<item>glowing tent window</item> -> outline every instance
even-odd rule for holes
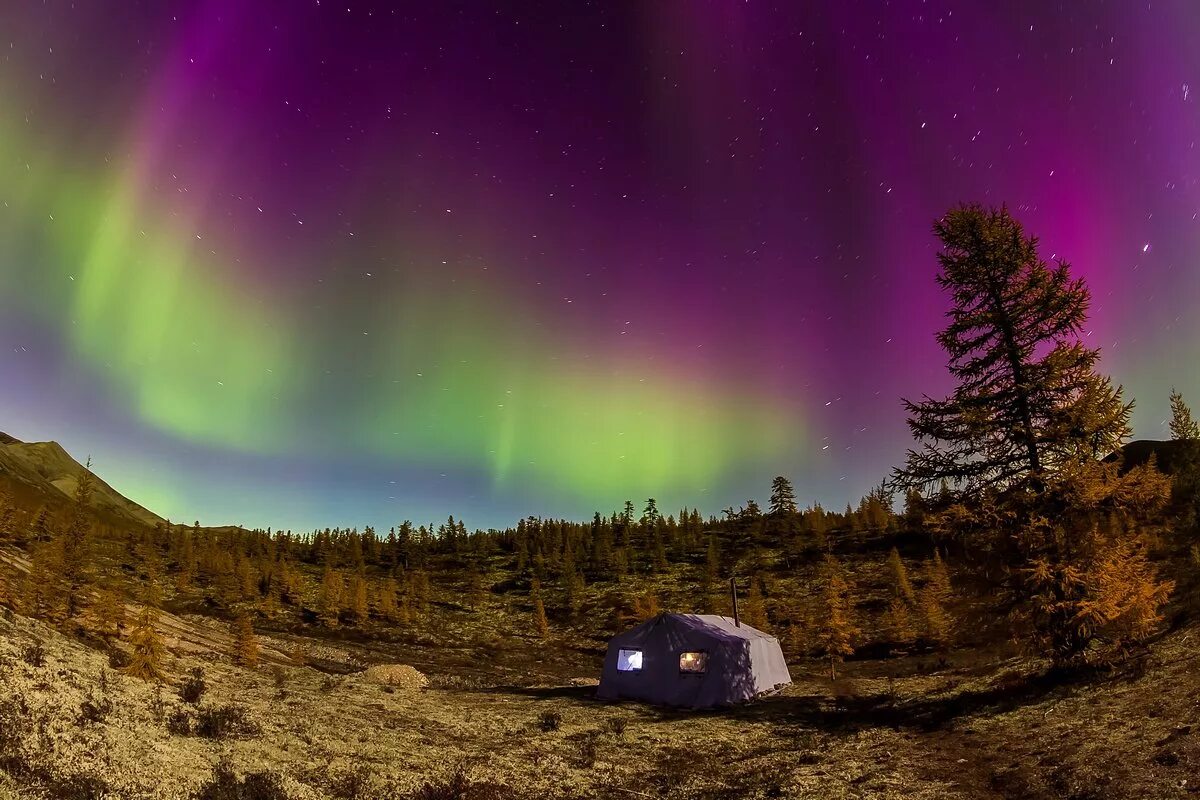
[[[707,660],[708,654],[703,651],[694,651],[680,653],[679,664],[680,673],[705,673],[707,666]]]
[[[642,651],[638,649],[620,649],[618,655],[617,666],[617,670],[623,672],[636,672],[642,670],[643,656]]]

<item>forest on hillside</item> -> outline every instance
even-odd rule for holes
[[[68,514],[28,508],[0,495],[0,543],[27,554],[28,570],[3,574],[0,603],[82,634],[128,643],[133,674],[160,679],[162,646],[155,629],[156,609],[195,610],[230,620],[239,642],[236,660],[254,663],[254,629],[302,626],[315,631],[411,629],[433,624],[430,598],[450,596],[468,612],[518,611],[542,637],[576,626],[602,636],[667,609],[728,614],[728,578],[739,580],[746,621],[780,636],[790,656],[821,658],[835,674],[839,662],[865,648],[885,652],[942,651],[964,631],[953,610],[967,597],[987,596],[1026,647],[1062,666],[1107,662],[1132,652],[1155,631],[1175,584],[1158,566],[1200,560],[1195,538],[1200,470],[1200,433],[1182,396],[1173,393],[1171,429],[1177,444],[1169,477],[1153,459],[1131,466],[1114,457],[1128,439],[1131,404],[1097,368],[1099,353],[1079,341],[1091,298],[1065,262],[1047,263],[1009,212],[966,205],[951,211],[934,228],[942,244],[940,282],[953,302],[948,325],[938,336],[959,387],[948,398],[905,403],[917,447],[880,488],[842,511],[798,507],[791,481],[775,477],[765,509],[753,500],[708,519],[692,508],[664,514],[653,498],[582,522],[529,517],[504,530],[470,530],[452,516],[438,526],[403,522],[389,530],[328,529],[303,533],[178,525],[99,527],[89,511],[90,473],[80,480]],[[884,600],[859,603],[860,577],[842,561],[872,551],[887,565]],[[803,592],[786,578],[803,574]],[[130,619],[128,599],[140,610]]]

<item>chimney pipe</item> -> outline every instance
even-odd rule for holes
[[[740,627],[740,620],[739,616],[735,577],[731,575],[730,582],[730,588],[732,603],[733,616],[736,627]]]

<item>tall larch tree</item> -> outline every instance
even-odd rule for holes
[[[148,681],[161,682],[165,680],[165,646],[156,626],[158,615],[157,609],[152,605],[143,603],[130,634],[130,641],[132,648],[130,662],[123,670],[128,675]]]
[[[548,621],[542,596],[540,581],[535,577],[531,584],[530,593],[530,597],[533,607],[533,619],[534,627],[540,637],[545,638],[549,635],[550,630]]]
[[[1168,426],[1176,449],[1171,464],[1173,474],[1172,497],[1172,507],[1179,518],[1180,528],[1189,533],[1194,532],[1200,515],[1200,425],[1194,419],[1190,408],[1180,393],[1172,388],[1170,396],[1171,418]]]
[[[92,524],[89,506],[94,487],[94,477],[91,471],[91,461],[89,457],[77,481],[69,521],[60,538],[61,568],[67,617],[73,618],[78,615],[86,598],[90,567],[90,539]]]
[[[232,626],[232,641],[231,656],[234,663],[239,666],[250,669],[256,668],[259,660],[259,646],[253,628],[251,620],[248,614],[240,614],[235,620]]]
[[[918,603],[924,636],[928,642],[940,649],[948,645],[954,633],[953,620],[947,609],[952,593],[952,586],[948,570],[939,552],[934,550],[932,557],[926,561],[923,569],[925,582],[919,594]]]
[[[322,624],[328,627],[337,627],[343,605],[344,584],[340,572],[330,567],[326,567],[323,577],[318,600],[318,613]]]
[[[821,573],[822,586],[815,624],[811,627],[816,631],[816,642],[824,658],[828,661],[831,680],[837,680],[837,666],[854,653],[854,639],[860,632],[854,618],[854,605],[849,582],[841,566],[832,554],[826,554]]]
[[[951,296],[950,324],[937,335],[957,385],[950,397],[906,403],[909,427],[918,443],[894,478],[899,487],[932,490],[944,485],[933,527],[958,538],[977,563],[988,561],[1003,568],[1000,590],[1010,593],[1018,635],[1059,662],[1071,661],[1144,634],[1171,586],[1158,581],[1144,560],[1141,534],[1159,522],[1170,486],[1151,464],[1120,473],[1117,465],[1101,462],[1128,439],[1132,404],[1123,402],[1121,389],[1096,370],[1100,352],[1083,344],[1090,295],[1082,280],[1075,279],[1064,260],[1049,266],[1039,255],[1037,243],[1008,212],[969,205],[953,209],[933,226],[940,241],[938,284]],[[1116,557],[1127,569],[1109,564]],[[1121,525],[1105,524],[1117,516]]]
[[[893,546],[888,559],[888,567],[891,579],[891,595],[883,619],[883,627],[890,641],[896,644],[907,646],[916,641],[918,632],[913,618],[917,605],[917,597],[905,566],[897,549]]]

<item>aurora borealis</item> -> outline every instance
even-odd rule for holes
[[[694,504],[708,513],[764,495],[772,475],[791,475],[801,499],[839,507],[881,480],[908,443],[899,399],[945,388],[944,360],[932,339],[945,304],[935,285],[931,220],[959,200],[1004,203],[1091,284],[1093,336],[1104,349],[1104,366],[1137,401],[1137,435],[1162,436],[1171,385],[1200,401],[1200,324],[1192,312],[1200,298],[1199,9],[1191,2],[1083,4],[835,3],[415,4],[400,13],[381,5],[286,2],[108,3],[47,1],[0,8],[0,428],[24,439],[57,439],[130,497],[173,519],[297,528],[464,517],[471,526],[501,525],[526,514],[583,517],[653,495],[666,510]]]

